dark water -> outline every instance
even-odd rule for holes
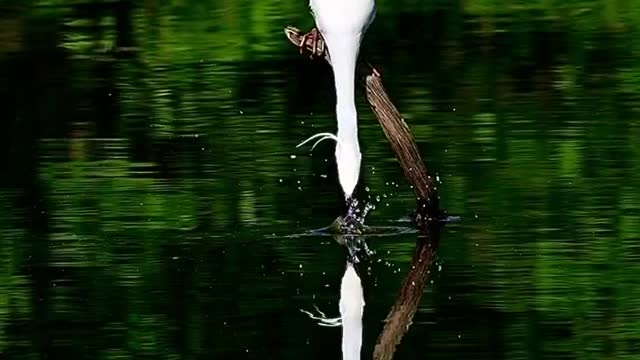
[[[315,132],[334,130],[332,81],[328,65],[301,57],[282,35],[283,26],[312,27],[306,1],[149,1],[135,3],[50,1],[0,2],[0,227],[0,354],[7,359],[219,359],[229,358],[340,359],[340,328],[320,328],[298,310],[315,306],[336,317],[339,285],[344,268],[344,250],[329,237],[299,235],[330,224],[343,209],[329,142],[312,152],[294,146]],[[639,359],[640,355],[640,7],[638,2],[588,1],[496,4],[474,0],[466,2],[385,1],[366,37],[363,54],[382,71],[386,87],[411,128],[430,169],[439,174],[442,206],[462,219],[444,228],[418,311],[395,356],[399,359]],[[369,225],[400,227],[398,231],[366,239],[374,253],[363,276],[366,303],[363,358],[369,358],[413,255],[417,236],[403,220],[416,202],[360,90],[359,103],[363,172],[359,199],[376,205],[366,220]]]

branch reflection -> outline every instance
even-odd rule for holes
[[[376,360],[383,360],[392,359],[395,353],[397,346],[401,341],[403,337],[409,329],[423,294],[428,278],[427,274],[438,246],[442,225],[437,222],[433,222],[430,226],[423,229],[418,237],[415,252],[412,261],[410,269],[403,281],[395,303],[386,318],[386,323],[376,342],[373,357]]]

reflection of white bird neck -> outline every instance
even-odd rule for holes
[[[364,303],[363,291],[360,279],[351,263],[347,263],[347,267],[341,283],[340,302],[339,304],[343,331],[342,346],[343,360],[360,360],[362,340],[362,319],[365,302]]]
[[[364,303],[363,291],[360,279],[351,263],[348,263],[345,273],[342,279],[341,286],[340,310],[342,318],[361,318],[363,313]]]

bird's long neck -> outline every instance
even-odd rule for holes
[[[356,61],[358,56],[361,37],[361,33],[341,33],[329,33],[324,36],[329,50],[334,76],[336,95],[336,111],[338,127],[338,138],[352,139],[357,137],[357,113],[355,105],[355,77]]]

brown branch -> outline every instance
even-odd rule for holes
[[[430,218],[438,214],[438,196],[434,182],[428,173],[409,128],[385,90],[379,73],[375,69],[366,79],[366,87],[367,99],[381,126],[385,135],[390,143],[392,149],[398,160],[406,178],[412,186],[418,199],[418,215],[425,215]]]
[[[372,73],[366,77],[366,89],[367,99],[408,181],[412,185],[418,200],[416,219],[421,231],[410,269],[403,281],[396,301],[386,318],[385,325],[376,342],[373,356],[374,360],[389,360],[393,358],[398,344],[409,329],[413,318],[416,312],[426,285],[428,271],[439,242],[441,223],[429,221],[439,216],[438,196],[434,180],[429,176],[410,130],[400,113],[393,104],[384,87],[379,72],[372,66]],[[303,49],[313,52],[312,57],[323,57],[330,63],[329,54],[324,43],[320,44],[307,43],[306,39],[297,28],[289,27],[284,30],[289,40],[298,47],[304,40]],[[324,41],[320,38],[315,41]]]
[[[366,91],[368,101],[387,138],[408,182],[412,185],[418,201],[416,220],[419,224],[425,224],[439,215],[438,197],[435,183],[428,173],[409,128],[385,91],[379,72],[372,67],[372,73],[366,77]],[[315,41],[322,42],[315,45],[306,41],[303,48],[310,52],[314,52],[311,57],[323,57],[330,63],[330,57],[328,51],[324,45],[324,41],[321,37]],[[284,31],[288,39],[295,45],[299,47],[305,37],[300,30],[294,27],[287,27]]]

